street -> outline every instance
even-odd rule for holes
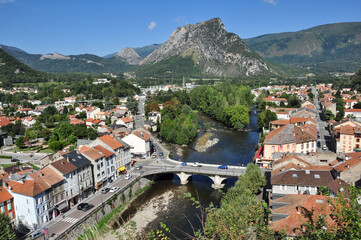
[[[318,98],[318,93],[314,86],[313,88],[312,86],[312,92],[314,95],[314,104],[316,108],[317,116],[317,122],[318,124],[317,129],[319,137],[318,138],[320,143],[317,147],[317,151],[319,152],[330,151],[335,151],[333,141],[332,143],[332,138],[328,129],[328,125],[326,117],[322,110],[320,106],[320,102]],[[326,149],[323,149],[323,146],[326,146]]]

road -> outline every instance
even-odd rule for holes
[[[136,129],[144,126],[145,116],[144,103],[145,99],[142,97],[140,97],[139,100],[138,113],[135,117],[135,127]]]
[[[314,86],[313,88],[312,86],[312,92],[314,95],[314,104],[316,108],[318,124],[317,129],[318,127],[318,132],[320,145],[317,148],[317,152],[335,151],[335,147],[333,143],[332,138],[328,129],[328,125],[326,117],[324,113],[321,108],[319,99],[318,98],[318,93]],[[326,146],[326,149],[323,149],[323,146]]]
[[[0,152],[0,155],[8,156],[12,156],[12,158],[19,159],[21,163],[25,163],[39,160],[46,156],[48,154],[41,154],[35,153],[37,154],[29,153],[17,153],[5,151],[1,151],[3,152]],[[12,163],[10,159],[0,159],[0,164],[7,164]]]
[[[91,210],[99,206],[104,203],[115,194],[110,192],[103,194],[98,190],[96,193],[85,199],[81,202],[85,202],[94,205],[94,207],[86,212],[77,209],[78,204],[74,206],[68,211],[63,215],[65,217],[59,216],[46,224],[42,227],[48,228],[48,237],[55,233],[55,237],[57,236],[91,212]],[[118,192],[129,184],[136,180],[137,177],[140,176],[140,172],[136,170],[133,172],[128,172],[133,176],[127,180],[122,176],[117,179],[112,183],[106,186],[106,187],[110,188],[116,186],[120,188]],[[39,237],[38,239],[43,239],[43,237]]]

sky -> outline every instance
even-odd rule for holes
[[[101,0],[0,0],[0,44],[17,47],[30,53],[46,54],[56,52],[66,55],[88,53],[102,56],[119,51],[125,47],[140,47],[152,44],[165,42],[176,28],[188,24],[193,24],[216,17],[220,18],[224,24],[227,31],[235,33],[242,38],[249,38],[270,33],[297,31],[324,24],[340,22],[361,22],[361,0]]]

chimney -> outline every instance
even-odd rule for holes
[[[296,207],[297,214],[300,214],[301,212],[301,207],[302,206],[298,205]]]

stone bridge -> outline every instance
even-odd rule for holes
[[[242,175],[246,172],[246,166],[233,166],[227,165],[229,169],[217,169],[221,165],[211,164],[201,164],[201,166],[193,166],[193,162],[188,162],[186,166],[182,166],[180,162],[168,159],[167,160],[161,159],[157,159],[159,160],[154,160],[152,164],[148,164],[144,165],[142,163],[143,168],[141,172],[141,176],[144,177],[157,174],[170,173],[176,174],[179,178],[182,185],[187,184],[189,179],[192,175],[201,175],[209,177],[213,181],[212,188],[217,189],[224,187],[224,181],[228,178],[236,178]],[[262,173],[265,171],[261,169]]]

